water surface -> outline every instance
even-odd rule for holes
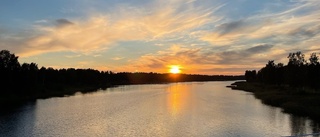
[[[180,83],[148,85],[133,85],[117,87],[86,94],[77,94],[73,96],[47,99],[41,99],[27,104],[9,112],[0,114],[0,136],[37,136],[41,137],[52,136],[117,136],[172,136],[229,137],[237,136],[250,137],[263,137],[284,136],[319,132],[319,125],[306,118],[292,116],[281,112],[281,109],[264,105],[249,93],[225,88],[226,85],[230,85],[233,82],[193,82],[189,83]]]

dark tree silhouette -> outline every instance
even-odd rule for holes
[[[289,60],[288,65],[301,66],[305,64],[306,62],[304,58],[304,54],[303,54],[299,51],[295,53],[289,53],[288,57],[287,57]]]
[[[320,67],[319,58],[316,53],[312,53],[310,56],[309,61],[310,61],[309,65],[307,69],[308,73],[307,77],[307,81],[310,86],[314,88],[320,88]]]
[[[11,52],[7,50],[3,50],[1,51],[0,52],[0,70],[15,70],[19,68],[20,66],[19,62],[18,61],[18,57],[13,54],[9,53]]]
[[[245,72],[246,80],[249,82],[260,82],[268,84],[287,85],[291,86],[292,87],[310,87],[315,89],[319,89],[320,87],[320,67],[319,58],[315,52],[311,54],[308,62],[304,59],[305,55],[300,52],[295,52],[297,53],[289,53],[288,58],[288,65],[285,66],[285,65],[281,63],[275,64],[273,60],[269,61],[268,62],[265,67],[261,68],[256,75],[257,76],[251,76],[253,75],[252,71],[247,71]],[[255,80],[252,79],[255,77]]]
[[[310,61],[310,65],[319,65],[319,58],[316,53],[312,53],[310,56],[309,61]]]
[[[2,88],[2,90],[1,90],[3,94],[8,94],[10,93],[10,89],[13,89],[17,87],[13,85],[17,82],[18,73],[20,66],[19,62],[18,61],[18,57],[13,54],[12,54],[7,50],[4,50],[0,51],[0,68],[1,84],[0,88]]]
[[[252,82],[256,81],[256,74],[257,76],[256,70],[251,70],[253,71],[247,70],[245,73],[245,77],[247,82]]]

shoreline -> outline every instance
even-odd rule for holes
[[[281,108],[283,112],[299,116],[307,117],[317,122],[320,122],[320,94],[314,91],[314,90],[298,88],[294,88],[287,86],[268,85],[259,83],[240,82],[236,82],[226,87],[236,90],[239,90],[247,92],[251,92],[256,98],[261,100],[263,104],[264,104]]]
[[[0,97],[0,107],[4,109],[9,109],[14,106],[18,106],[28,102],[32,102],[37,100],[38,99],[46,99],[56,97],[65,97],[74,95],[78,92],[85,93],[94,92],[100,89],[107,89],[105,88],[115,87],[112,85],[108,85],[104,86],[72,86],[64,87],[61,89],[53,89],[51,88],[40,91],[39,90],[36,94],[28,95],[16,95],[12,94]]]

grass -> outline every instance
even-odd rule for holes
[[[253,93],[255,97],[259,99],[265,104],[282,108],[284,112],[301,116],[305,116],[310,118],[316,121],[320,122],[320,92],[318,92],[312,89],[306,88],[295,88],[283,85],[282,86],[274,85],[268,85],[259,83],[237,82],[228,87],[230,87],[236,90],[241,90]]]

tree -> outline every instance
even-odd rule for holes
[[[18,56],[14,56],[16,55],[9,53],[11,52],[7,50],[4,50],[0,51],[0,70],[15,70],[19,68],[20,66],[19,62],[18,61]]]
[[[306,62],[304,58],[304,54],[303,54],[299,51],[295,53],[289,53],[289,54],[287,58],[289,59],[288,65],[292,65],[299,66],[304,65]]]
[[[18,57],[13,54],[12,54],[7,50],[3,50],[1,51],[0,52],[0,72],[1,80],[0,87],[3,93],[8,94],[12,91],[11,90],[15,89],[19,86],[13,86],[18,83],[19,78],[19,74],[18,74],[20,67],[20,65],[18,61]]]
[[[24,81],[21,81],[21,85],[24,85],[23,89],[29,90],[29,92],[30,92],[37,87],[38,81],[38,65],[36,63],[32,63],[28,64],[29,63],[23,63],[21,66],[20,79]]]
[[[252,82],[256,81],[256,74],[257,76],[256,70],[251,70],[253,71],[248,70],[246,71],[245,72],[245,78],[247,82]]]
[[[318,65],[319,64],[318,60],[319,62],[319,58],[316,53],[312,53],[310,56],[309,61],[310,61],[310,65]]]
[[[269,60],[265,67],[261,69],[261,71],[263,79],[262,81],[266,83],[273,84],[275,84],[276,72],[276,66],[274,62],[274,60],[270,60],[270,62]]]
[[[308,73],[307,84],[312,87],[318,89],[320,88],[320,82],[319,84],[320,78],[320,67],[319,58],[316,53],[312,53],[309,58],[310,64],[308,64],[307,73]]]

